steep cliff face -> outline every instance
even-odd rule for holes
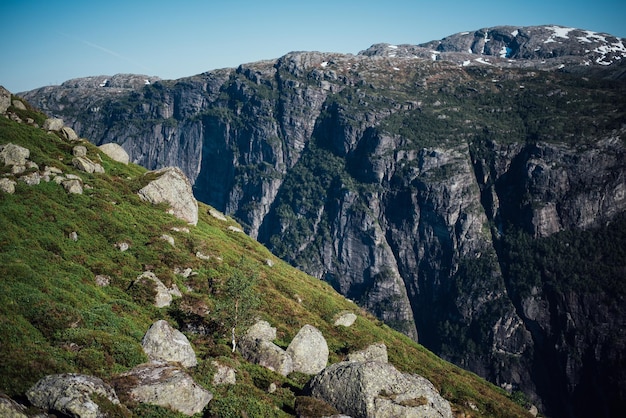
[[[585,416],[585,405],[603,403],[606,416],[624,406],[626,381],[621,333],[626,319],[623,263],[626,257],[615,245],[601,245],[603,234],[625,243],[626,176],[626,99],[622,65],[616,57],[626,55],[621,39],[560,27],[512,28],[500,27],[459,35],[421,46],[376,45],[358,55],[294,52],[281,58],[125,90],[77,81],[24,94],[32,103],[57,116],[97,143],[118,142],[130,153],[132,160],[149,168],[176,164],[193,180],[196,197],[238,218],[250,234],[293,264],[332,285],[391,325],[443,356],[511,390],[521,390],[548,414],[559,416]]]

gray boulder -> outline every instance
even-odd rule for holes
[[[85,172],[90,173],[104,173],[105,171],[103,167],[98,163],[96,163],[85,157],[76,157],[72,159],[72,164],[78,169]]]
[[[261,321],[258,321],[246,331],[244,338],[250,340],[259,340],[272,341],[276,339],[276,328],[271,326],[267,321]]]
[[[1,191],[5,193],[12,194],[15,192],[15,188],[16,182],[6,178],[0,178],[0,191]]]
[[[50,131],[59,131],[64,127],[64,123],[62,119],[54,118],[49,118],[45,120],[43,125],[43,129]]]
[[[177,287],[176,290],[167,288],[163,282],[153,273],[148,270],[137,277],[133,283],[133,286],[152,286],[156,292],[154,304],[158,308],[170,306],[173,299],[173,293],[176,293]],[[127,243],[119,243],[118,247],[121,251],[125,251],[129,248]]]
[[[78,146],[74,146],[72,150],[72,154],[76,157],[87,157],[87,148],[83,145],[76,145]]]
[[[293,361],[290,355],[280,347],[270,341],[257,339],[253,340],[243,339],[239,345],[239,349],[245,359],[250,362],[264,367],[280,374],[286,376],[293,371]]]
[[[272,327],[267,321],[257,321],[254,325],[249,328],[241,339],[239,346],[239,350],[244,358],[249,362],[263,366],[280,374],[286,376],[293,371],[293,361],[290,355],[284,350],[272,342],[276,337],[276,328]]]
[[[29,418],[26,414],[26,407],[14,401],[10,398],[2,393],[0,393],[0,417],[7,418]]]
[[[442,398],[432,384],[426,379],[418,375],[401,373],[392,364],[377,362],[341,362],[329,366],[311,380],[307,385],[306,390],[312,396],[323,400],[334,407],[342,413],[355,417],[375,418],[406,417],[453,418],[449,402]]]
[[[236,384],[236,371],[232,368],[228,366],[222,364],[216,361],[212,361],[212,365],[217,369],[213,377],[212,382],[214,386],[228,384]]]
[[[371,345],[360,351],[348,354],[348,361],[353,362],[360,362],[375,361],[385,363],[389,362],[388,361],[387,346],[383,343],[377,343]]]
[[[137,366],[130,371],[114,378],[113,383],[119,393],[123,393],[135,402],[151,404],[165,407],[190,416],[202,411],[213,397],[212,393],[199,386],[184,370],[174,365],[163,362],[154,362]]]
[[[292,357],[294,371],[312,375],[316,374],[323,370],[327,364],[329,355],[329,351],[327,343],[321,332],[316,328],[310,325],[304,325],[289,345],[286,351]]]
[[[105,397],[114,404],[120,404],[115,392],[110,386],[100,379],[92,376],[76,374],[58,374],[44,377],[28,390],[26,394],[30,402],[36,407],[48,410],[55,410],[71,417],[84,418],[100,418],[106,416],[91,398],[94,393]]]
[[[125,164],[128,164],[130,160],[128,153],[119,145],[114,143],[109,143],[98,146],[98,148],[109,157],[115,161]]]
[[[30,155],[30,150],[15,144],[9,143],[4,145],[0,145],[0,160],[4,165],[9,166],[25,166],[26,162]]]
[[[350,312],[345,312],[339,315],[334,324],[336,326],[340,326],[349,327],[353,325],[357,318],[357,317],[354,313]]]
[[[11,93],[2,86],[0,86],[0,114],[5,114],[8,108],[11,104]]]
[[[170,326],[168,322],[164,320],[159,320],[150,327],[142,339],[142,346],[144,351],[151,360],[171,362],[178,362],[185,367],[192,367],[197,365],[197,359],[194,351],[186,336],[179,331]]]
[[[167,167],[162,169],[146,173],[158,177],[138,192],[140,199],[156,204],[166,202],[171,206],[168,212],[192,225],[196,225],[198,220],[198,203],[193,195],[191,183],[181,170],[175,167]]]
[[[60,179],[61,183],[67,193],[74,194],[82,194],[83,190],[82,181],[77,179]]]
[[[63,126],[60,130],[61,135],[67,140],[70,141],[76,141],[79,139],[78,136],[75,131],[71,128],[67,126]]]

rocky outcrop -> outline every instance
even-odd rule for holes
[[[2,86],[0,86],[0,114],[5,114],[7,110],[11,105],[11,93],[6,89]]]
[[[422,417],[453,418],[450,404],[442,398],[434,387],[429,381],[418,375],[400,373],[391,363],[373,362],[343,362],[334,364],[328,367],[310,381],[305,389],[310,395],[323,400],[344,414],[355,417],[410,417],[417,416]]]
[[[164,320],[159,320],[150,327],[142,339],[142,346],[144,351],[151,360],[181,363],[182,367],[192,367],[197,365],[197,359],[194,351],[186,336],[179,331],[170,326],[168,322]]]
[[[161,406],[191,416],[200,412],[206,407],[213,397],[212,393],[201,387],[182,369],[172,364],[161,362],[155,362],[147,364],[139,365],[128,372],[115,377],[112,384],[121,395],[128,397],[131,401]]]
[[[82,418],[102,418],[106,416],[92,397],[96,395],[104,397],[114,404],[119,404],[119,400],[114,390],[107,384],[97,377],[77,374],[48,375],[39,381],[25,393],[33,406],[47,410],[55,410],[71,417]]]
[[[168,212],[192,225],[196,225],[198,220],[198,206],[193,194],[190,182],[180,169],[173,167],[167,167],[147,174],[156,178],[150,182],[138,192],[141,199],[149,202],[155,204],[166,202],[171,206]]]
[[[291,357],[293,361],[293,371],[313,375],[318,373],[325,368],[328,362],[329,351],[327,343],[321,332],[316,328],[310,325],[305,325],[299,331],[288,346],[286,351]]]

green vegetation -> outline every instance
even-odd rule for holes
[[[333,291],[331,287],[275,259],[263,246],[243,234],[229,231],[232,221],[223,222],[208,215],[208,206],[200,204],[200,220],[195,228],[167,214],[163,205],[153,206],[140,200],[135,193],[146,181],[142,167],[115,163],[90,144],[86,144],[89,158],[102,158],[105,175],[80,173],[70,166],[72,144],[42,130],[0,118],[0,144],[12,142],[27,148],[38,167],[53,166],[81,177],[89,187],[80,195],[69,194],[53,181],[30,187],[18,181],[15,194],[0,194],[0,332],[3,336],[0,346],[0,392],[20,398],[31,385],[47,374],[66,372],[86,373],[108,379],[147,360],[139,342],[152,322],[163,318],[182,327],[186,323],[198,323],[208,330],[207,334],[187,334],[196,351],[200,363],[190,371],[196,381],[215,395],[203,416],[283,417],[295,415],[296,399],[309,377],[296,373],[286,377],[248,363],[230,349],[230,328],[241,329],[253,314],[269,321],[278,331],[278,343],[285,346],[305,323],[319,327],[329,343],[332,362],[341,361],[347,353],[382,340],[389,348],[389,360],[402,371],[419,373],[432,381],[458,412],[471,412],[469,401],[478,407],[482,416],[518,417],[526,414],[502,390],[444,361],[406,337],[384,325]],[[141,292],[132,286],[135,278],[148,269],[169,286],[174,283],[186,292],[168,308],[158,309],[152,305],[150,289]],[[237,385],[213,387],[211,362],[216,359],[237,369]],[[167,409],[154,406],[130,404],[114,413],[120,416],[180,417]],[[332,326],[335,315],[348,310],[359,313],[359,320],[350,328]],[[101,287],[95,284],[96,275],[108,276],[111,285]],[[175,237],[175,247],[160,238],[165,232]],[[197,273],[186,278],[175,271],[188,268]],[[123,241],[131,247],[122,253],[115,245]],[[272,383],[278,388],[271,394],[267,390]],[[195,257],[199,251],[210,259]],[[275,262],[271,268],[266,262],[270,258]],[[69,239],[74,231],[79,239]]]

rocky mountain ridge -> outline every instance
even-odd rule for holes
[[[305,52],[290,53],[277,60],[252,63],[173,81],[160,81],[120,95],[98,85],[75,88],[76,84],[47,87],[23,95],[50,114],[62,116],[76,131],[98,143],[116,142],[124,147],[134,161],[151,169],[176,164],[192,180],[196,197],[239,219],[248,233],[270,247],[273,252],[355,300],[389,324],[451,360],[510,390],[520,389],[552,416],[584,416],[586,403],[606,402],[606,411],[619,409],[625,400],[622,390],[625,372],[619,360],[625,341],[615,337],[624,323],[619,257],[610,257],[611,249],[586,249],[582,236],[596,237],[621,228],[626,199],[624,145],[625,124],[623,39],[557,26],[521,28],[503,27],[484,29],[417,46],[376,45],[358,55]],[[579,262],[581,271],[571,271],[553,260],[554,255]],[[594,285],[593,270],[602,268],[603,276]],[[601,306],[593,316],[585,306]],[[601,381],[601,395],[591,382]]]

